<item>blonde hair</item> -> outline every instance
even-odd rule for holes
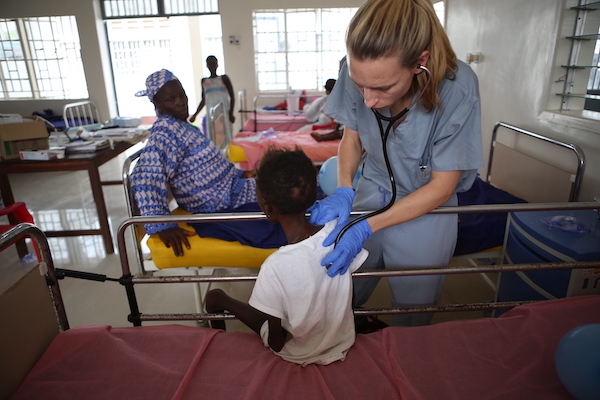
[[[401,66],[415,68],[423,51],[428,50],[430,54],[427,67],[431,73],[431,81],[420,100],[426,110],[431,111],[434,106],[440,106],[440,100],[437,92],[439,83],[445,78],[454,79],[457,65],[456,56],[451,46],[448,38],[436,15],[430,0],[369,0],[361,6],[350,22],[347,33],[346,42],[348,54],[360,60],[372,60],[384,56],[397,55]],[[426,85],[427,77],[425,72],[414,76],[412,88],[414,92],[418,92]]]

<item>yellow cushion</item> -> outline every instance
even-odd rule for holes
[[[190,250],[184,249],[184,255],[180,257],[175,256],[172,249],[166,247],[157,234],[149,236],[147,243],[152,255],[152,260],[158,269],[168,268],[191,267],[239,267],[260,268],[265,259],[277,249],[262,249],[244,245],[237,241],[231,242],[213,238],[205,237],[201,237],[197,235],[188,237],[191,248]],[[175,215],[184,215],[190,213],[177,208],[171,213]],[[192,227],[185,223],[178,224],[184,229],[194,231]]]
[[[228,147],[228,156],[231,162],[236,163],[242,162],[246,162],[247,160],[243,147],[239,145],[234,144],[230,144]]]

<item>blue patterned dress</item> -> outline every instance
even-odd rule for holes
[[[131,185],[142,216],[156,216],[169,215],[169,189],[179,207],[193,213],[205,213],[239,211],[260,211],[256,202],[255,180],[242,178],[243,171],[236,168],[197,127],[168,115],[161,115],[151,128],[148,141],[131,175]],[[250,222],[240,222],[232,238],[227,232],[230,229],[217,228],[215,234],[211,234],[211,226],[225,224],[221,223],[198,223],[195,227],[201,236],[215,237],[227,240],[240,240],[239,234],[249,230],[248,238],[255,237],[255,228],[250,228]],[[275,228],[277,234],[274,240],[277,245],[270,244],[265,247],[276,247],[286,243],[281,228],[266,221],[251,221],[258,222],[269,231]],[[152,234],[177,226],[177,224],[145,224],[146,233]],[[255,245],[250,238],[245,244]],[[198,229],[203,227],[202,233]]]

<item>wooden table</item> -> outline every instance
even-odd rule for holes
[[[84,170],[88,171],[93,197],[96,207],[100,228],[98,229],[53,231],[43,232],[49,237],[64,237],[88,235],[102,235],[105,249],[107,254],[114,253],[114,247],[110,230],[106,205],[102,187],[104,185],[123,184],[122,180],[114,181],[100,181],[99,167],[133,146],[142,146],[142,143],[134,143],[123,141],[114,143],[114,147],[91,153],[81,153],[68,155],[63,159],[45,161],[29,160],[1,160],[0,165],[0,191],[5,205],[9,205],[15,202],[8,174],[19,173],[59,172]],[[21,257],[28,253],[24,243],[19,243],[17,247],[18,252]],[[10,216],[8,221],[12,224],[18,223],[14,217]]]

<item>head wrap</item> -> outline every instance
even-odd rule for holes
[[[147,77],[146,82],[146,90],[142,90],[137,92],[134,96],[139,97],[147,96],[151,102],[157,93],[167,82],[178,79],[173,73],[165,69],[161,70],[153,73]]]

